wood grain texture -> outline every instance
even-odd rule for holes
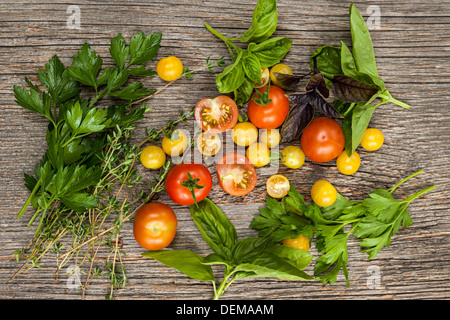
[[[391,105],[384,105],[375,111],[371,124],[384,132],[385,144],[379,151],[371,153],[360,150],[362,160],[361,169],[351,177],[340,175],[333,162],[321,165],[308,162],[299,170],[281,169],[305,196],[307,201],[310,187],[319,178],[329,179],[342,194],[352,199],[360,199],[376,188],[388,188],[408,175],[423,168],[426,172],[403,186],[396,195],[402,197],[432,184],[437,186],[436,190],[415,201],[409,208],[414,224],[393,237],[391,246],[382,250],[375,259],[369,261],[360,251],[356,241],[349,243],[349,275],[351,285],[348,289],[341,274],[336,285],[328,286],[315,282],[282,281],[269,278],[236,281],[223,295],[223,299],[248,299],[251,291],[251,299],[450,299],[450,253],[450,201],[448,191],[450,187],[450,113],[448,94],[450,83],[450,3],[446,1],[404,1],[380,0],[354,2],[366,18],[368,5],[379,5],[381,12],[381,29],[371,31],[379,72],[393,96],[411,105],[410,111]],[[142,141],[145,128],[160,127],[177,115],[180,108],[188,110],[202,98],[217,96],[213,75],[204,68],[205,59],[210,56],[214,59],[229,55],[224,45],[203,27],[205,20],[225,35],[239,35],[249,27],[255,0],[216,1],[186,0],[76,1],[81,11],[81,30],[71,30],[66,27],[68,1],[17,1],[7,0],[0,2],[0,163],[0,299],[80,299],[80,292],[67,287],[64,271],[55,282],[55,263],[52,255],[41,262],[43,269],[34,269],[8,282],[18,267],[12,252],[27,246],[35,230],[26,226],[27,218],[17,219],[16,215],[29,194],[23,184],[23,173],[31,171],[43,154],[47,122],[14,104],[12,88],[14,84],[25,86],[24,77],[35,80],[39,69],[56,53],[66,66],[84,42],[88,42],[104,59],[104,65],[113,64],[108,56],[109,40],[121,32],[127,40],[137,32],[163,32],[163,40],[157,58],[148,65],[154,69],[157,59],[169,55],[178,56],[190,70],[201,69],[192,80],[182,79],[148,102],[153,109],[135,129],[136,141]],[[290,37],[294,43],[285,61],[297,73],[308,71],[308,58],[316,48],[325,44],[338,45],[341,40],[351,45],[348,17],[349,1],[316,0],[310,1],[278,0],[279,23],[275,35]],[[142,250],[133,239],[131,222],[122,228],[124,261],[131,284],[115,293],[116,299],[212,299],[211,284],[191,279],[152,260],[140,258]],[[223,210],[234,224],[240,237],[257,235],[248,226],[266,197],[264,179],[260,179],[253,193],[241,198],[229,199],[216,184],[210,196]],[[192,250],[202,255],[210,253],[185,207],[173,205],[179,220],[179,229],[171,248]],[[107,280],[100,278],[92,281],[86,293],[86,299],[103,299],[109,289]],[[372,266],[380,269],[381,283],[379,289],[370,289],[367,284]],[[160,88],[165,84],[156,77],[143,81],[148,88]],[[162,192],[160,200],[170,204],[170,199]],[[139,170],[146,180],[152,177],[151,173]],[[211,172],[215,177],[215,168],[211,166]]]

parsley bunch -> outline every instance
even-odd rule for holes
[[[102,59],[86,42],[73,58],[73,64],[66,68],[56,55],[51,58],[43,70],[39,70],[38,78],[40,86],[26,79],[29,89],[14,85],[15,102],[22,107],[45,117],[50,121],[46,137],[48,148],[39,164],[34,171],[34,177],[25,173],[25,185],[32,192],[17,216],[21,217],[31,202],[36,211],[29,221],[30,226],[40,213],[41,219],[36,229],[37,233],[47,212],[58,200],[70,209],[79,212],[83,212],[94,207],[99,201],[89,193],[89,189],[98,183],[102,174],[98,155],[105,143],[106,131],[117,126],[126,126],[140,120],[148,109],[141,107],[130,110],[124,105],[102,108],[96,105],[97,101],[108,95],[131,101],[152,92],[142,87],[142,83],[136,81],[122,88],[131,75],[152,76],[155,72],[146,68],[145,63],[153,59],[160,45],[161,34],[151,34],[146,36],[141,32],[131,38],[130,45],[126,44],[121,34],[111,40],[110,54],[117,66],[104,68],[101,73]],[[80,84],[93,88],[95,92],[93,99],[82,98]]]
[[[25,256],[26,261],[11,280],[22,270],[38,267],[42,257],[49,252],[57,253],[57,274],[73,257],[78,268],[87,261],[90,265],[85,284],[80,285],[84,292],[91,279],[104,273],[93,263],[101,245],[110,249],[106,264],[106,272],[111,284],[111,292],[107,298],[112,298],[113,288],[122,288],[129,282],[121,258],[124,253],[121,249],[120,228],[124,222],[129,220],[142,203],[150,200],[163,189],[163,181],[172,164],[168,161],[163,167],[154,184],[148,183],[149,192],[131,190],[143,179],[133,167],[141,152],[141,146],[148,142],[157,140],[162,132],[171,132],[179,122],[184,122],[192,113],[180,112],[180,119],[170,121],[164,128],[147,130],[147,137],[139,144],[134,144],[130,140],[136,122],[140,121],[149,110],[145,105],[136,106],[160,91],[147,90],[140,81],[130,81],[132,76],[150,77],[157,73],[144,65],[155,57],[160,46],[161,33],[145,35],[141,32],[131,37],[129,45],[120,34],[111,40],[109,52],[115,65],[102,68],[103,60],[86,42],[74,57],[71,65],[66,67],[55,54],[38,74],[39,85],[25,79],[29,88],[14,86],[14,95],[17,104],[28,110],[43,116],[49,121],[46,139],[48,148],[32,174],[25,174],[25,185],[31,192],[18,215],[19,219],[31,204],[35,210],[29,221],[29,227],[40,216],[34,237],[26,248],[13,252],[17,260]],[[60,242],[65,235],[70,235],[71,248],[61,255],[63,246]],[[100,100],[109,96],[119,105],[100,106]]]
[[[347,285],[349,285],[347,265],[348,261],[348,251],[347,246],[348,238],[352,235],[360,240],[359,244],[363,252],[367,253],[369,259],[373,259],[381,249],[390,245],[392,236],[398,232],[400,227],[407,228],[413,223],[407,208],[412,201],[435,188],[435,186],[428,187],[402,200],[395,199],[393,193],[399,186],[413,177],[424,171],[420,170],[406,178],[389,190],[375,189],[366,199],[359,201],[352,201],[339,194],[335,203],[328,207],[320,207],[313,203],[306,204],[302,196],[292,185],[288,195],[280,201],[272,198],[266,198],[266,207],[260,209],[260,215],[255,217],[249,227],[259,230],[259,237],[268,238],[273,243],[278,243],[287,238],[296,238],[302,234],[311,240],[316,239],[315,247],[321,255],[315,260],[314,273],[315,278],[325,283],[332,284],[336,282],[338,273],[342,270],[346,279]]]

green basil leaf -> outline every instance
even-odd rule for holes
[[[216,76],[215,80],[218,91],[222,93],[227,93],[232,92],[238,89],[242,84],[244,82],[245,74],[243,67],[242,58],[244,50],[239,50],[238,54],[234,63],[226,67],[223,72]]]
[[[234,246],[237,241],[237,233],[233,225],[222,211],[210,200],[207,198],[198,203],[198,208],[195,204],[190,206],[190,213],[192,218],[201,232],[203,238],[213,251],[223,258],[228,261],[232,261],[232,255],[231,253]]]
[[[237,105],[240,106],[249,101],[252,95],[254,87],[254,82],[247,77],[246,75],[243,82],[241,85],[238,89],[234,91],[235,99],[234,99]]]
[[[344,117],[343,124],[343,128],[345,140],[345,150],[349,156],[354,152],[360,143],[365,132],[369,124],[374,111],[377,105],[369,105],[363,102],[358,104]]]
[[[371,86],[377,87],[381,91],[385,89],[384,81],[377,76],[371,75],[361,72],[357,70],[354,58],[348,47],[341,40],[341,68],[344,74],[355,79]]]
[[[249,263],[240,264],[236,266],[235,271],[244,272],[248,272],[255,274],[251,276],[260,277],[273,277],[277,278],[281,280],[312,280],[313,278],[300,269],[295,265],[273,253],[268,251],[264,251]]]
[[[312,71],[317,71],[322,73],[327,78],[332,78],[336,75],[342,75],[343,73],[341,66],[341,49],[337,47],[331,46],[322,46],[315,51],[312,55],[310,59],[310,66]],[[327,79],[325,79],[328,87],[331,88],[331,82]]]
[[[364,19],[353,3],[349,7],[350,23],[352,42],[352,47],[353,55],[357,69],[361,72],[374,76],[378,77],[374,51],[372,42],[369,30]]]
[[[249,44],[249,51],[255,55],[259,60],[262,68],[266,67],[270,67],[280,62],[289,51],[293,41],[288,38],[284,37],[275,37],[255,45]]]
[[[243,66],[245,73],[249,79],[253,81],[255,83],[259,83],[261,80],[262,69],[258,58],[253,54],[249,54],[248,56],[244,58],[243,62]]]
[[[191,251],[187,250],[161,250],[157,251],[149,251],[142,253],[142,256],[154,259],[160,262],[169,267],[175,268],[182,273],[194,279],[202,281],[214,281],[214,277],[213,272],[210,266],[203,264],[203,258],[199,255]]]
[[[309,265],[313,258],[313,256],[311,253],[298,249],[287,246],[276,244],[278,245],[272,245],[267,247],[264,251],[272,253],[293,265],[298,269],[303,270]]]
[[[237,242],[233,248],[232,252],[233,260],[236,265],[243,263],[248,262],[261,253],[264,249],[270,239],[258,237],[254,237],[252,238],[246,238],[241,240]]]
[[[251,41],[256,42],[260,42],[265,40],[269,38],[275,31],[277,27],[277,11],[276,0],[259,0],[254,10],[252,18],[252,24],[250,28],[242,35],[238,39],[243,43]]]

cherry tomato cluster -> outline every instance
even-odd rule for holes
[[[246,148],[245,154],[229,153],[223,156],[217,163],[217,182],[223,190],[233,196],[242,196],[251,192],[257,184],[257,175],[255,167],[263,167],[269,164],[272,158],[271,149],[279,145],[281,138],[278,129],[284,122],[290,110],[289,101],[282,85],[273,73],[293,74],[288,65],[278,64],[269,69],[264,67],[260,82],[254,85],[256,90],[248,104],[248,121],[239,122],[239,110],[234,100],[224,95],[201,100],[196,105],[194,114],[197,125],[203,130],[196,139],[196,147],[204,156],[214,156],[222,149],[222,142],[219,134],[230,131],[235,144]],[[299,147],[291,145],[284,148],[279,156],[282,164],[289,168],[298,169],[304,164],[306,158],[314,162],[323,163],[336,159],[337,170],[346,175],[354,174],[358,170],[361,161],[359,154],[355,152],[349,157],[345,151],[345,138],[342,128],[333,118],[319,117],[312,120],[302,133]],[[137,242],[143,247],[149,250],[159,250],[170,244],[175,236],[177,220],[171,208],[159,202],[153,202],[142,206],[135,216],[134,233]],[[205,199],[212,189],[213,180],[209,171],[203,164],[193,163],[182,163],[174,165],[165,178],[165,188],[170,198],[179,205],[192,205]],[[149,146],[143,149],[140,158],[143,165],[150,169],[160,169],[164,164],[167,156],[181,156],[191,142],[184,131],[177,129],[169,137],[164,136],[161,146]],[[318,180],[311,189],[311,198],[317,205],[325,207],[334,203],[337,198],[337,191],[331,183],[325,180]],[[162,80],[173,81],[182,75],[183,66],[177,57],[168,57],[160,60],[157,66],[157,72]],[[276,174],[267,179],[266,188],[269,195],[275,198],[284,198],[290,189],[290,181],[284,175]],[[382,133],[378,129],[370,128],[366,132],[361,142],[363,148],[371,151],[379,149],[384,142]],[[296,239],[286,239],[283,244],[307,251],[309,247],[309,239],[301,235]]]

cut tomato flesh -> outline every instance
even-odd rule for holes
[[[218,162],[217,170],[218,182],[222,189],[228,193],[235,196],[242,196],[251,192],[256,185],[257,181],[256,171],[250,161],[243,155],[235,153],[226,155]]]
[[[195,109],[195,117],[197,124],[201,127],[203,131],[216,132],[222,132],[231,129],[237,123],[239,115],[236,103],[230,98],[226,96],[219,96],[213,99],[204,99],[198,102]]]

